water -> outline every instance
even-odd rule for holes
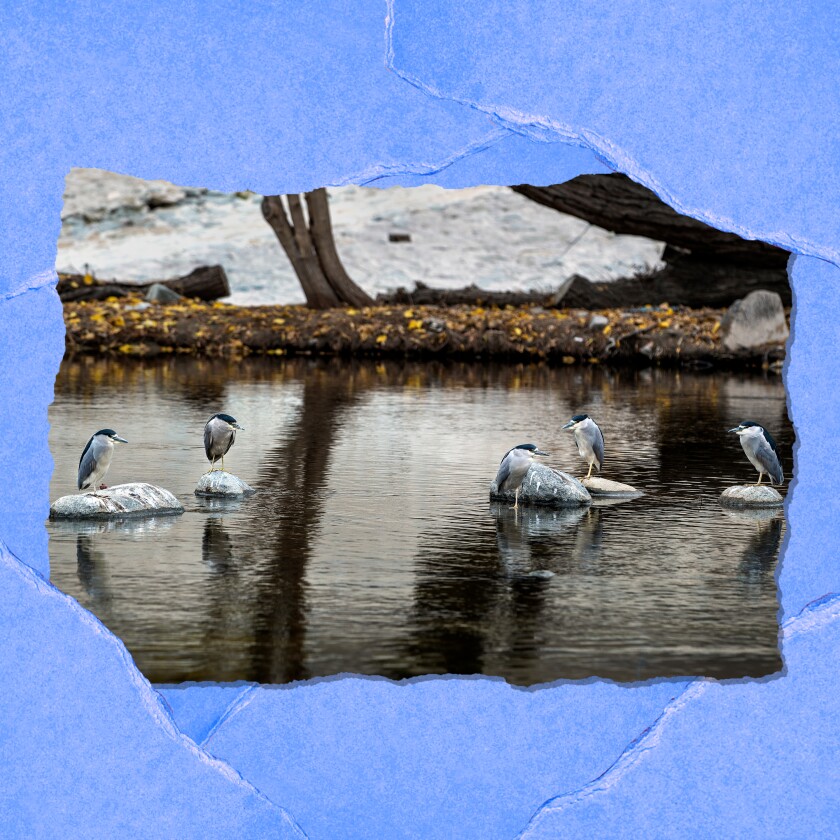
[[[343,672],[402,677],[442,672],[497,674],[519,685],[596,675],[621,680],[680,675],[759,676],[779,670],[775,568],[786,525],[778,512],[751,516],[722,511],[716,500],[723,487],[757,477],[728,429],[744,418],[762,421],[776,434],[789,478],[793,438],[778,377],[570,368],[257,359],[234,362],[174,358],[157,363],[83,358],[63,362],[52,408],[53,498],[73,491],[79,454],[91,431],[110,425],[131,442],[117,450],[107,484],[146,479],[174,491],[187,508],[183,516],[123,524],[49,525],[52,580],[121,637],[143,672],[154,682],[242,679],[278,683]],[[519,510],[489,504],[487,492],[501,456],[512,444],[532,440],[553,454],[548,463],[581,475],[582,465],[561,423],[578,410],[592,413],[606,433],[606,475],[646,490],[642,499],[574,511]],[[225,464],[259,491],[245,502],[203,503],[191,493],[206,464],[202,447],[203,423],[215,411],[228,411],[244,426]]]

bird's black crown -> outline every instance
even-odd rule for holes
[[[521,444],[514,447],[514,449],[521,449],[530,451],[534,451],[538,448],[535,444],[531,443],[524,443],[526,444]]]
[[[590,418],[588,414],[577,414],[572,417],[571,420],[577,423]]]
[[[106,429],[102,429],[98,431],[94,434],[94,437],[100,435],[104,435],[109,437],[113,437],[117,435],[116,431],[107,427]]]
[[[752,421],[744,421],[739,424],[742,427],[758,427],[763,428],[759,423]]]
[[[222,420],[228,423],[236,423],[237,421],[231,415],[223,413],[218,413],[212,416],[210,420],[217,418]]]

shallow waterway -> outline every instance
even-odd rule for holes
[[[284,682],[346,672],[401,678],[430,673],[495,674],[520,685],[597,676],[619,680],[699,674],[722,678],[765,675],[779,669],[775,570],[786,527],[780,512],[752,515],[723,511],[716,500],[724,487],[757,479],[730,428],[745,418],[764,423],[777,437],[788,479],[792,469],[793,429],[787,418],[784,387],[776,376],[566,367],[351,362],[332,359],[248,359],[236,362],[176,358],[144,363],[82,357],[63,362],[51,411],[52,498],[72,492],[80,453],[91,432],[110,425],[131,442],[117,450],[106,484],[146,480],[175,492],[187,510],[181,517],[87,524],[49,523],[52,580],[120,636],[144,674],[158,684],[192,680]],[[606,438],[605,476],[643,488],[642,499],[575,510],[513,509],[488,502],[488,488],[503,453],[518,442],[533,441],[552,454],[547,463],[580,476],[583,466],[563,422],[581,410],[596,418]],[[258,491],[245,501],[209,502],[193,496],[196,481],[207,468],[202,445],[203,424],[217,410],[232,413],[243,427],[225,465]]]

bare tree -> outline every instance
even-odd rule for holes
[[[306,214],[299,194],[286,195],[287,210],[280,195],[264,196],[261,207],[263,216],[271,227],[288,257],[302,286],[309,307],[319,309],[345,305],[366,306],[374,304],[372,298],[351,279],[340,260],[334,241],[326,189],[320,188],[304,194]]]

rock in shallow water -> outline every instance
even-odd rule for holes
[[[146,483],[129,483],[98,491],[95,495],[90,493],[70,495],[59,498],[50,506],[50,519],[100,519],[147,515],[176,514],[183,513],[184,509],[172,493],[162,488]]]
[[[520,504],[561,507],[586,505],[591,502],[590,494],[580,481],[565,473],[551,468],[543,464],[533,462],[520,488],[519,499]],[[513,502],[515,495],[512,490],[499,493],[495,480],[490,485],[490,499]]]
[[[225,497],[242,496],[254,493],[254,489],[236,476],[225,471],[215,470],[201,476],[194,492],[198,496],[221,496]]]
[[[603,497],[632,498],[644,495],[643,492],[629,485],[599,477],[594,476],[590,478],[582,480],[582,484],[589,492],[594,497]]]
[[[741,508],[782,507],[784,500],[780,493],[770,485],[737,485],[726,489],[720,496],[720,503],[726,507]]]

